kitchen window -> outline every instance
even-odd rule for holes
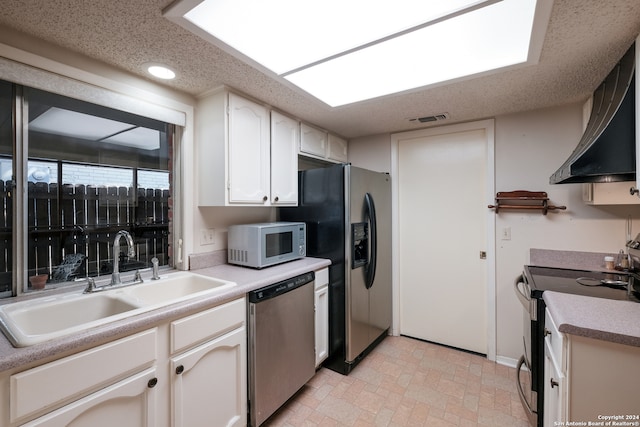
[[[0,172],[2,175],[0,182],[0,200],[2,204],[0,214],[0,298],[12,295],[12,278],[13,268],[12,245],[13,240],[12,213],[11,215],[12,207],[11,198],[8,197],[13,190],[13,185],[11,179],[5,179],[5,174],[0,163]],[[12,85],[4,81],[0,81],[0,156],[8,162],[12,162],[13,156],[13,95],[12,97],[13,90]]]
[[[170,178],[171,152],[173,126],[160,121],[43,91],[2,82],[1,111],[0,169],[4,190],[2,194],[3,212],[0,270],[0,296],[7,296],[35,289],[29,278],[38,275],[46,276],[46,288],[63,286],[83,278],[111,274],[114,257],[119,256],[120,272],[150,267],[152,258],[158,258],[160,265],[171,265],[169,239],[171,182]],[[127,230],[134,238],[136,257],[126,258],[124,247],[119,255],[113,253],[114,235],[121,229]],[[11,285],[13,269],[22,269],[25,279],[20,288]],[[26,202],[20,204],[12,191],[26,187]],[[13,216],[25,219],[15,230],[11,223]],[[24,176],[20,183],[16,182],[16,175]]]

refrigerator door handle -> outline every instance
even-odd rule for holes
[[[370,223],[369,231],[370,229],[370,257],[369,261],[365,267],[365,285],[367,289],[371,288],[375,279],[377,256],[377,227],[375,206],[372,195],[370,193],[366,193],[364,197],[365,200],[366,214]]]

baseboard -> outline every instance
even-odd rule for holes
[[[516,368],[518,361],[519,360],[503,356],[497,356],[495,362],[502,365],[508,366],[514,368]]]

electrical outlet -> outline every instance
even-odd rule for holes
[[[502,240],[511,240],[511,228],[509,227],[503,227],[502,232]]]
[[[202,246],[207,245],[211,245],[215,244],[215,229],[201,229],[200,238],[200,245]]]

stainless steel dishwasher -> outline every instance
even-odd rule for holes
[[[250,292],[248,300],[248,369],[249,417],[251,426],[258,427],[315,375],[314,308],[314,286],[315,274],[311,272]]]

